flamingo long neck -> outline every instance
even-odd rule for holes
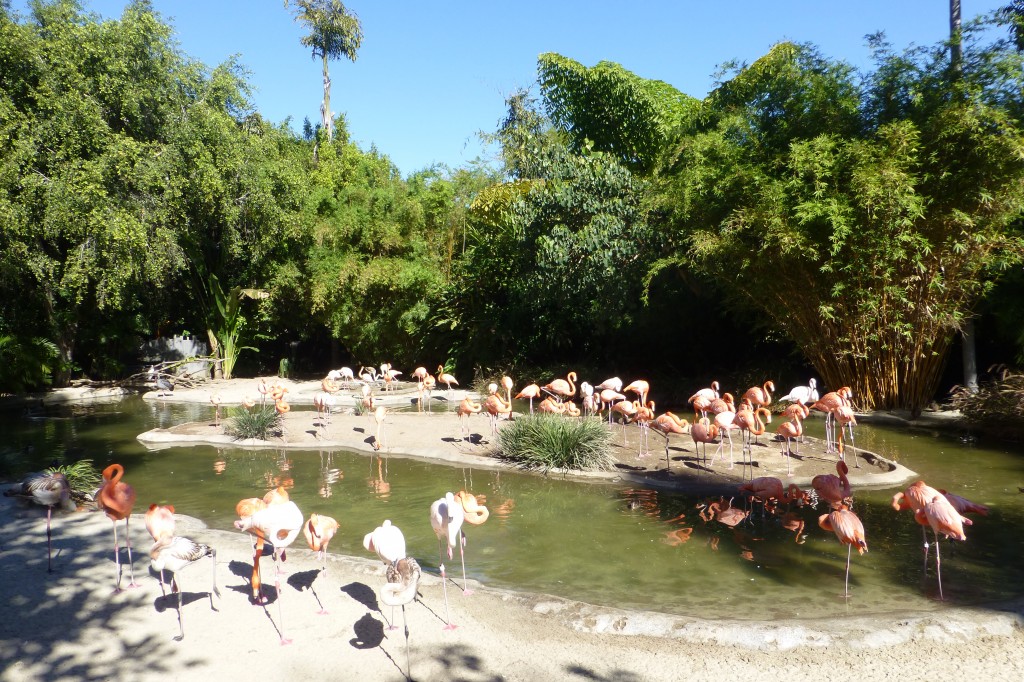
[[[768,381],[763,384],[763,391],[765,395],[765,401],[770,404],[771,402],[771,392],[768,390],[770,385],[774,390],[774,385],[772,381]]]
[[[570,394],[574,394],[576,390],[576,387],[574,383],[577,378],[577,374],[573,371],[570,371],[567,375],[567,381],[569,384],[569,390]]]
[[[109,485],[116,485],[122,478],[124,471],[123,466],[117,463],[109,465],[103,473],[112,472],[112,475],[107,478]]]
[[[762,410],[766,411],[765,408],[760,408],[754,412],[754,419],[756,427],[755,429],[751,429],[751,433],[756,436],[764,435],[766,428],[765,421],[761,420],[760,414]]]

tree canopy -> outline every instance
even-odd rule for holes
[[[830,385],[850,385],[864,407],[922,409],[934,394],[953,335],[1001,271],[1022,260],[1024,245],[1018,222],[1024,199],[1024,132],[1017,117],[1022,81],[1019,59],[1002,45],[979,46],[976,28],[965,30],[965,56],[959,82],[948,79],[948,54],[940,48],[894,53],[876,39],[876,70],[858,81],[851,67],[824,59],[809,45],[780,44],[752,65],[740,67],[705,100],[701,117],[679,134],[663,190],[668,226],[686,236],[678,260],[735,286],[731,289],[795,341]]]

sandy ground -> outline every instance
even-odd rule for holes
[[[46,573],[45,509],[0,497],[0,599],[5,617],[0,620],[0,680],[93,680],[240,679],[244,677],[391,680],[581,680],[782,679],[933,680],[963,676],[1014,681],[1024,673],[1024,604],[867,618],[826,617],[786,622],[715,621],[596,607],[544,595],[500,591],[469,582],[473,594],[463,595],[460,584],[424,574],[417,599],[402,610],[380,605],[378,590],[385,582],[383,565],[376,559],[329,554],[326,571],[301,539],[289,550],[277,591],[272,560],[261,560],[269,604],[257,607],[248,598],[253,553],[244,533],[208,530],[198,520],[178,516],[178,532],[217,548],[215,572],[221,597],[211,597],[211,559],[182,570],[184,639],[180,643],[177,598],[164,596],[146,555],[151,542],[139,513],[130,519],[136,587],[115,594],[111,521],[95,510],[53,515],[54,573]],[[433,420],[430,428],[410,426],[427,445],[440,433],[438,451],[485,450],[490,430],[482,417],[472,431],[482,438],[463,441],[454,417],[410,414],[410,419]],[[370,448],[376,425],[368,418],[336,414],[331,422],[339,440],[358,432],[357,447]],[[692,443],[673,441],[672,464],[681,480],[708,476],[693,465]],[[779,467],[775,443],[754,457],[769,471]],[[395,454],[403,447],[396,426],[382,438]],[[297,425],[287,430],[290,442],[305,430]],[[655,455],[665,451],[660,438],[652,443]],[[412,455],[433,457],[428,447]],[[293,643],[282,646],[282,631]],[[806,466],[829,468],[824,461]],[[446,631],[446,619],[458,626]]]

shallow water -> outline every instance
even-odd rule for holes
[[[921,530],[908,512],[895,513],[888,504],[897,489],[856,490],[855,510],[865,524],[870,552],[852,557],[849,600],[842,598],[847,553],[834,536],[816,526],[823,509],[802,511],[807,524],[804,541],[756,513],[736,530],[699,519],[696,497],[612,483],[580,483],[511,472],[454,467],[398,457],[341,451],[281,451],[203,446],[149,450],[135,439],[141,431],[211,417],[211,406],[149,403],[135,397],[114,403],[49,409],[31,414],[0,413],[5,440],[0,446],[0,470],[16,474],[60,461],[89,458],[100,468],[117,460],[138,493],[137,513],[153,502],[172,503],[178,512],[198,517],[213,527],[231,531],[238,499],[262,495],[271,486],[284,483],[303,512],[327,514],[339,520],[342,529],[331,544],[332,552],[371,557],[362,547],[363,536],[388,517],[404,531],[409,551],[428,571],[437,572],[440,548],[429,524],[429,504],[447,492],[465,488],[485,497],[492,517],[482,526],[466,526],[465,566],[468,577],[491,586],[552,594],[599,604],[696,616],[759,619],[867,614],[939,607],[933,545],[930,565],[924,569]],[[857,445],[902,463],[930,483],[990,506],[993,512],[967,529],[967,543],[941,543],[943,588],[947,605],[979,604],[1024,595],[1024,539],[1005,530],[1024,523],[1024,448],[962,441],[958,434],[864,426],[857,429]],[[446,564],[449,575],[463,582],[458,553]],[[823,436],[820,418],[808,424],[809,435]]]

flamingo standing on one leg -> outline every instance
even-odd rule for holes
[[[534,413],[532,400],[541,396],[541,389],[535,382],[524,387],[515,397],[517,399],[529,399],[530,409],[530,414]]]
[[[303,533],[310,549],[317,552],[317,557],[322,561],[322,572],[326,577],[326,558],[329,542],[335,535],[340,527],[336,519],[328,516],[311,513],[309,518],[303,526]],[[318,614],[323,615],[329,614],[327,610],[322,604]]]
[[[219,393],[215,393],[210,396],[210,402],[214,405],[215,409],[215,421],[214,426],[219,427],[220,423],[221,411],[222,399]]]
[[[451,400],[452,384],[459,385],[459,384],[454,375],[444,372],[444,365],[439,365],[437,369],[437,383],[442,383],[446,384],[448,393],[449,405]]]
[[[455,501],[462,506],[464,522],[471,525],[482,525],[489,517],[489,509],[485,506],[480,504],[475,495],[465,490],[461,490],[453,496]],[[466,596],[473,593],[468,588],[463,591]],[[463,531],[462,541],[465,546],[465,535]]]
[[[665,439],[666,463],[667,470],[670,470],[669,441],[670,434],[680,434],[685,433],[689,430],[690,426],[689,422],[685,419],[680,419],[670,411],[658,416],[650,423],[650,427],[662,435]]]
[[[113,523],[116,573],[115,593],[120,593],[121,569],[117,531],[117,521],[125,520],[126,533],[126,544],[128,551],[130,574],[130,581],[128,588],[138,587],[134,580],[133,565],[131,549],[129,522],[132,509],[136,499],[136,494],[133,487],[121,481],[124,471],[123,466],[115,463],[110,465],[103,470],[102,474],[104,482],[96,497],[97,505]]]
[[[405,605],[415,599],[421,575],[421,569],[417,561],[410,557],[403,557],[389,564],[386,570],[387,583],[381,587],[379,594],[381,603],[393,607],[402,606],[403,619],[406,644],[408,679],[412,680],[409,650],[409,629],[405,614]]]
[[[469,439],[469,431],[466,419],[471,415],[481,412],[482,408],[480,404],[473,401],[467,396],[460,402],[457,413],[460,420],[461,432],[464,439]]]
[[[848,554],[846,568],[845,591],[844,597],[849,597],[849,576],[852,547],[857,546],[860,555],[867,551],[864,527],[858,516],[845,505],[841,505],[840,508],[819,517],[819,526],[824,530],[834,532],[841,543],[848,546]]]
[[[511,407],[512,399],[511,391],[514,386],[514,382],[512,378],[506,375],[501,378],[501,384],[505,391],[505,400]]]
[[[936,495],[921,508],[915,511],[915,520],[923,526],[928,524],[932,529],[935,540],[936,556],[936,567],[939,590],[940,600],[944,600],[941,577],[941,560],[938,534],[943,533],[947,539],[966,541],[966,535],[962,526],[972,525],[972,521],[958,513],[951,503],[942,495]]]
[[[444,545],[447,541],[447,553],[449,561],[453,557],[452,549],[457,543],[463,553],[462,530],[464,514],[461,504],[456,502],[452,493],[448,492],[445,497],[437,500],[431,505],[430,514],[431,525],[439,541],[439,550],[441,557],[440,570],[444,592],[446,619],[446,630],[455,629],[455,625],[450,622],[446,586],[447,581],[444,563]],[[464,572],[464,592],[467,586]],[[463,555],[462,553],[464,571],[464,552]]]
[[[206,556],[210,556],[212,564],[212,588],[210,594],[211,609],[217,611],[213,601],[214,596],[221,597],[216,581],[216,550],[208,545],[199,543],[185,537],[162,534],[156,541],[150,551],[151,565],[153,569],[159,571],[162,592],[164,583],[164,570],[172,571],[171,593],[177,592],[178,598],[177,612],[179,624],[179,635],[173,639],[180,642],[184,637],[182,609],[182,593],[177,581],[177,574]]]
[[[377,426],[377,428],[374,443],[374,450],[379,451],[382,447],[383,442],[382,437],[382,431],[387,411],[383,405],[378,405],[374,411],[374,416]]]
[[[58,506],[70,511],[76,510],[76,505],[71,499],[71,488],[66,476],[60,472],[52,471],[31,474],[24,479],[18,487],[5,490],[5,496],[15,496],[46,507],[47,511],[46,531],[48,552],[48,573],[52,573],[52,544],[51,521],[53,507]]]

